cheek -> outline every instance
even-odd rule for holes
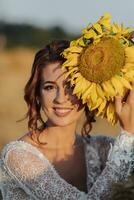
[[[42,108],[46,108],[46,109],[52,106],[54,98],[54,95],[56,94],[46,92],[42,92],[41,95],[41,102]]]

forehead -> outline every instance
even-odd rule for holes
[[[63,81],[65,81],[65,72],[63,72],[63,70],[61,68],[61,64],[60,62],[56,62],[54,63],[50,63],[48,64],[43,68],[41,78],[42,76],[42,80],[47,81],[56,81],[56,82],[60,80]]]

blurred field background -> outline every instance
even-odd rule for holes
[[[25,120],[21,122],[15,122],[18,120],[23,118],[26,112],[26,108],[27,108],[24,102],[23,97],[24,86],[29,77],[31,67],[34,55],[36,50],[35,49],[25,48],[17,48],[13,49],[10,49],[1,51],[0,54],[0,92],[1,96],[0,101],[0,125],[1,129],[0,138],[0,144],[1,146],[11,140],[15,139],[23,134],[27,132],[27,120]],[[92,133],[102,133],[110,135],[116,135],[118,131],[118,127],[113,127],[104,120],[98,119],[97,118],[97,123],[94,124],[93,128]]]
[[[20,122],[15,122],[18,120],[23,118],[27,110],[27,108],[23,99],[24,89],[25,84],[29,77],[32,64],[34,56],[36,51],[40,48],[45,45],[47,41],[51,41],[58,36],[58,38],[68,39],[72,39],[75,35],[68,35],[59,27],[55,27],[49,31],[49,38],[43,29],[42,33],[43,37],[41,38],[39,33],[41,30],[35,29],[33,27],[28,39],[26,34],[22,29],[25,30],[24,25],[20,26],[16,25],[13,26],[5,24],[3,30],[1,28],[0,43],[0,92],[1,96],[0,101],[0,125],[1,129],[0,138],[0,149],[6,143],[12,140],[16,139],[27,132],[27,120]],[[97,119],[97,122],[93,126],[92,134],[106,134],[115,136],[119,131],[118,126],[114,127],[108,124],[106,120]],[[32,35],[36,36],[37,39],[35,40]],[[27,26],[27,35],[29,28]],[[25,41],[24,43],[24,38],[27,38]],[[42,39],[42,46],[41,45],[41,39]],[[15,35],[17,34],[17,40]],[[78,128],[79,130],[81,123]]]
[[[129,2],[125,1],[117,0],[88,1],[90,0],[79,1],[75,0],[73,1],[69,0],[67,1],[59,0],[55,1],[49,0],[25,0],[21,1],[15,0],[1,0],[0,3],[0,96],[0,129],[1,127],[0,136],[0,150],[4,144],[19,137],[28,132],[27,127],[27,120],[20,122],[15,122],[23,118],[27,110],[23,97],[24,91],[24,87],[29,77],[34,56],[36,51],[43,47],[47,43],[55,39],[64,39],[71,40],[80,36],[82,29],[87,26],[90,22],[94,23],[106,12],[110,12],[112,15],[112,20],[120,23],[124,22],[125,26],[133,26],[134,12],[133,13],[134,1]],[[112,127],[107,121],[99,118],[96,123],[94,123],[91,134],[102,134],[116,136],[119,132],[119,126]],[[78,128],[78,132],[82,124],[81,122]]]

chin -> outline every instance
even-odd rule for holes
[[[62,119],[53,119],[49,120],[51,119],[48,120],[48,124],[50,124],[50,126],[58,126],[63,127],[68,126],[72,124],[74,124],[78,121],[76,119],[72,120],[74,119],[70,120],[71,119],[65,119],[61,118]]]

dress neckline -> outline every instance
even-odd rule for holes
[[[69,183],[62,177],[61,176],[55,167],[43,153],[35,146],[30,143],[23,140],[15,140],[14,142],[13,140],[13,144],[15,142],[24,144],[34,149],[34,150],[40,158],[47,162],[48,164],[60,180],[66,184],[67,185],[71,187],[77,191],[78,192],[80,192],[86,195],[88,194],[84,191],[79,190],[78,188],[70,183]],[[83,140],[84,148],[85,163],[86,169],[86,180],[88,175],[87,172],[87,163],[86,148],[86,144]],[[86,182],[86,186],[88,189],[87,184],[87,179]]]

